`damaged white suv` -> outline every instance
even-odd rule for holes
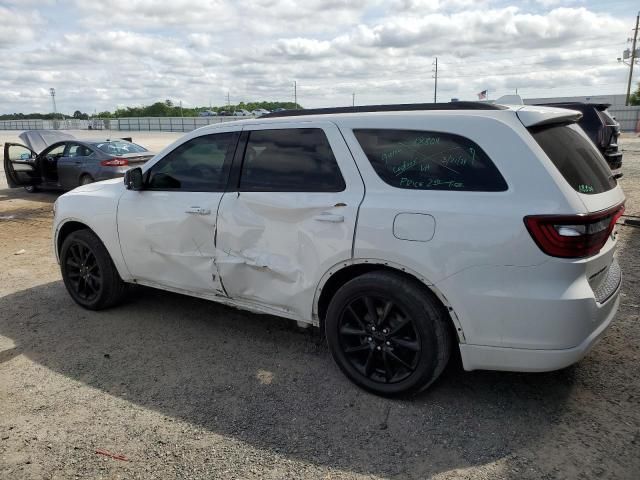
[[[623,210],[624,195],[596,147],[575,124],[581,114],[563,109],[520,106],[509,107],[462,102],[449,104],[387,106],[287,112],[251,120],[207,126],[185,135],[142,167],[128,171],[124,181],[111,180],[80,187],[60,197],[55,205],[54,240],[64,282],[72,298],[86,309],[102,309],[119,303],[127,281],[204,298],[249,310],[273,314],[321,327],[337,365],[357,385],[386,396],[426,388],[440,375],[454,349],[459,349],[464,369],[543,371],[561,368],[580,360],[609,327],[618,307],[621,272],[614,256],[616,241],[614,227]]]

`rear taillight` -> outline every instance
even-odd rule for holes
[[[100,162],[100,165],[102,166],[113,167],[126,166],[130,165],[128,159],[124,158],[115,157],[113,158],[108,160],[104,160]]]
[[[543,252],[551,256],[565,258],[580,258],[590,256],[599,252],[605,244],[617,221],[624,212],[624,206],[620,205],[607,210],[585,215],[534,215],[525,217],[524,222],[533,239]]]

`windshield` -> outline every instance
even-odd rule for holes
[[[596,194],[605,192],[614,188],[617,184],[606,162],[600,153],[590,140],[581,133],[576,125],[549,125],[551,126],[535,127],[529,129],[533,137],[566,180],[577,192],[585,194]]]
[[[121,155],[135,153],[139,153],[148,152],[145,148],[139,145],[125,141],[119,140],[117,141],[112,141],[96,144],[96,147],[103,152],[113,155]]]

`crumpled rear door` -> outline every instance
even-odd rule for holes
[[[353,159],[337,127],[329,122],[315,122],[307,127],[319,126],[324,130],[347,187],[342,192],[264,192],[230,191],[224,194],[220,205],[217,228],[216,263],[225,290],[231,298],[252,303],[291,318],[311,322],[313,299],[320,280],[331,267],[352,257],[352,248],[358,209],[364,195],[364,186]],[[265,127],[247,125],[243,131]],[[277,128],[286,128],[288,124],[278,124]]]

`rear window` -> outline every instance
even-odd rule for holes
[[[357,129],[354,133],[375,171],[383,181],[394,187],[406,189],[434,190],[483,191],[491,192],[507,190],[507,183],[493,163],[476,143],[459,135],[419,130]]]
[[[576,125],[552,125],[529,129],[533,137],[573,189],[584,194],[597,194],[612,190],[617,184],[605,160],[595,146],[580,131]]]
[[[147,152],[147,150],[139,145],[132,143],[124,141],[110,141],[96,144],[96,147],[100,150],[108,154],[115,155],[122,155],[132,153],[140,153]]]

